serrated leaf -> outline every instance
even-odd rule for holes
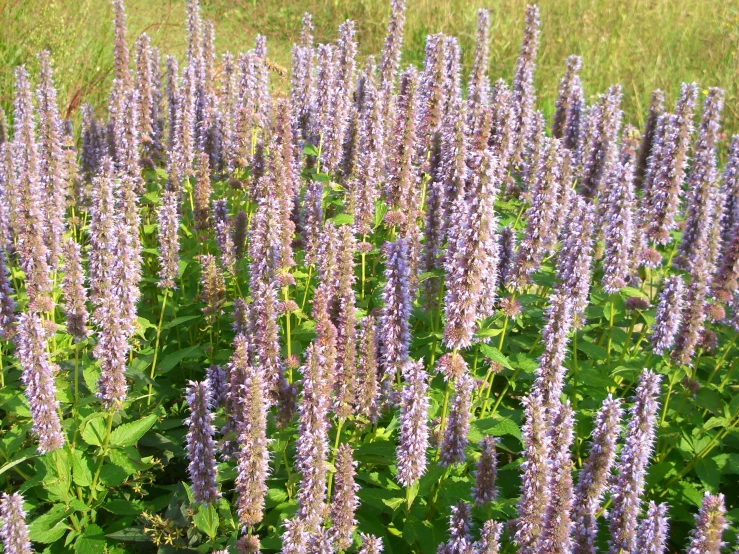
[[[103,529],[97,525],[92,524],[87,526],[84,535],[80,536],[75,543],[75,552],[79,554],[98,554],[104,551],[106,544],[105,536],[103,533]]]
[[[96,417],[89,420],[85,423],[81,434],[82,438],[88,445],[95,446],[100,446],[103,444],[107,428],[105,419],[102,417]]]
[[[594,361],[598,361],[605,360],[607,356],[607,352],[606,349],[596,344],[591,343],[584,341],[578,341],[578,350],[586,354],[590,359]]]
[[[87,455],[82,450],[77,449],[73,452],[72,461],[72,466],[73,480],[75,484],[84,487],[90,486],[92,482],[92,473]]]
[[[219,518],[215,506],[210,504],[206,505],[200,505],[197,512],[193,516],[193,521],[198,529],[202,531],[211,538],[216,536],[218,530]]]
[[[123,447],[133,446],[153,425],[157,419],[156,414],[150,414],[139,420],[121,425],[112,431],[110,438],[110,446]]]
[[[502,354],[498,348],[491,346],[487,344],[480,344],[480,352],[491,360],[498,363],[504,367],[512,370],[514,369],[509,360],[506,356]]]
[[[649,300],[649,298],[644,292],[639,289],[631,287],[623,287],[620,292],[623,296],[628,297],[636,297],[643,298]]]
[[[56,504],[50,510],[32,521],[29,526],[29,535],[31,540],[35,542],[47,543],[52,543],[63,536],[68,527],[64,522],[67,513],[65,506],[61,504]]]

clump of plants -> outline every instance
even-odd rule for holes
[[[739,465],[736,337],[739,329],[739,135],[730,140],[726,164],[719,170],[723,91],[686,83],[673,106],[656,90],[642,130],[623,122],[618,84],[588,103],[582,90],[580,57],[568,57],[551,124],[537,109],[534,75],[539,35],[539,8],[529,5],[517,68],[510,84],[488,74],[489,13],[479,10],[474,65],[463,72],[456,38],[430,34],[422,68],[401,65],[405,2],[394,0],[384,51],[359,62],[354,22],[343,22],[334,43],[315,45],[310,15],[305,14],[289,74],[270,61],[264,36],[247,53],[215,55],[213,23],[201,20],[197,0],[187,3],[187,58],[163,57],[143,33],[129,50],[122,0],[115,0],[115,72],[107,111],[84,105],[78,131],[58,112],[50,52],[40,52],[37,77],[18,66],[12,124],[0,125],[0,482],[0,534],[5,552],[240,552],[326,553],[437,552],[444,554],[567,553],[719,553],[731,534]],[[271,91],[271,81],[290,78],[287,96]]]

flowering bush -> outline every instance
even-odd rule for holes
[[[717,166],[723,91],[707,89],[696,130],[698,86],[686,83],[672,113],[656,90],[642,132],[622,122],[620,85],[586,103],[577,56],[568,58],[551,126],[536,109],[534,75],[539,33],[539,9],[529,5],[513,84],[488,75],[489,14],[480,9],[474,63],[464,84],[456,39],[430,34],[422,68],[400,66],[405,3],[394,0],[383,54],[358,68],[354,22],[342,23],[336,43],[314,45],[310,15],[294,48],[288,97],[270,92],[270,63],[264,36],[245,54],[215,56],[213,24],[201,20],[197,0],[187,3],[187,53],[182,70],[141,35],[129,54],[122,0],[115,0],[115,72],[107,114],[101,120],[91,105],[82,107],[80,140],[58,111],[50,53],[42,52],[35,91],[25,67],[17,67],[12,130],[0,127],[0,312],[0,534],[5,552],[260,552],[595,553],[720,553],[737,493],[739,401],[733,396],[739,322],[739,135],[732,140],[723,172]]]

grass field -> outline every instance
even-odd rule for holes
[[[567,54],[579,54],[584,58],[583,79],[587,95],[592,97],[618,81],[623,85],[627,119],[641,126],[652,89],[660,87],[674,98],[682,81],[696,80],[704,90],[713,85],[726,89],[725,130],[732,133],[739,129],[739,107],[737,103],[739,72],[739,1],[716,2],[711,0],[545,0],[539,2],[542,19],[542,40],[536,77],[539,107],[551,116],[558,82]],[[61,104],[70,115],[81,101],[105,102],[112,63],[112,7],[104,0],[3,0],[0,6],[0,102],[7,112],[12,99],[12,66],[24,63],[35,69],[35,52],[46,47],[53,53]],[[349,17],[358,23],[361,55],[380,52],[390,4],[383,0],[308,0],[298,3],[286,0],[264,2],[212,0],[203,4],[203,15],[216,23],[218,52],[241,52],[251,47],[256,33],[267,35],[270,56],[275,63],[289,68],[290,47],[298,34],[301,14],[307,10],[313,14],[318,41],[333,40],[339,23]],[[409,0],[403,62],[420,64],[427,33],[442,31],[460,37],[466,69],[470,67],[473,50],[476,10],[480,7],[490,8],[492,17],[490,68],[493,76],[511,79],[523,26],[524,0],[479,1]],[[127,3],[130,40],[142,32],[148,33],[157,47],[166,52],[185,52],[184,0],[132,0]],[[274,74],[273,86],[281,87],[280,78]]]

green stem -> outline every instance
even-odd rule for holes
[[[111,407],[108,413],[106,429],[106,433],[102,445],[98,463],[92,482],[90,489],[91,491],[91,495],[90,500],[95,500],[97,497],[97,492],[96,488],[99,480],[100,474],[105,458],[107,455],[110,438],[111,434],[114,411]]]
[[[162,305],[161,311],[156,333],[155,345],[153,359],[150,374],[150,379],[154,379],[159,348],[161,331],[167,300],[169,293],[169,289],[164,289]],[[151,382],[148,386],[147,406],[151,405],[152,391],[153,385]]]
[[[344,422],[344,418],[339,418],[337,428],[333,454],[333,462],[334,468],[336,460],[338,451],[341,432]],[[329,500],[331,497],[331,493],[333,478],[333,473],[330,473],[328,479],[327,494],[326,496]]]
[[[301,311],[304,312],[308,294],[310,286],[311,277],[312,277],[313,266],[311,265],[308,269],[308,278],[307,276],[303,299],[301,305]]]

